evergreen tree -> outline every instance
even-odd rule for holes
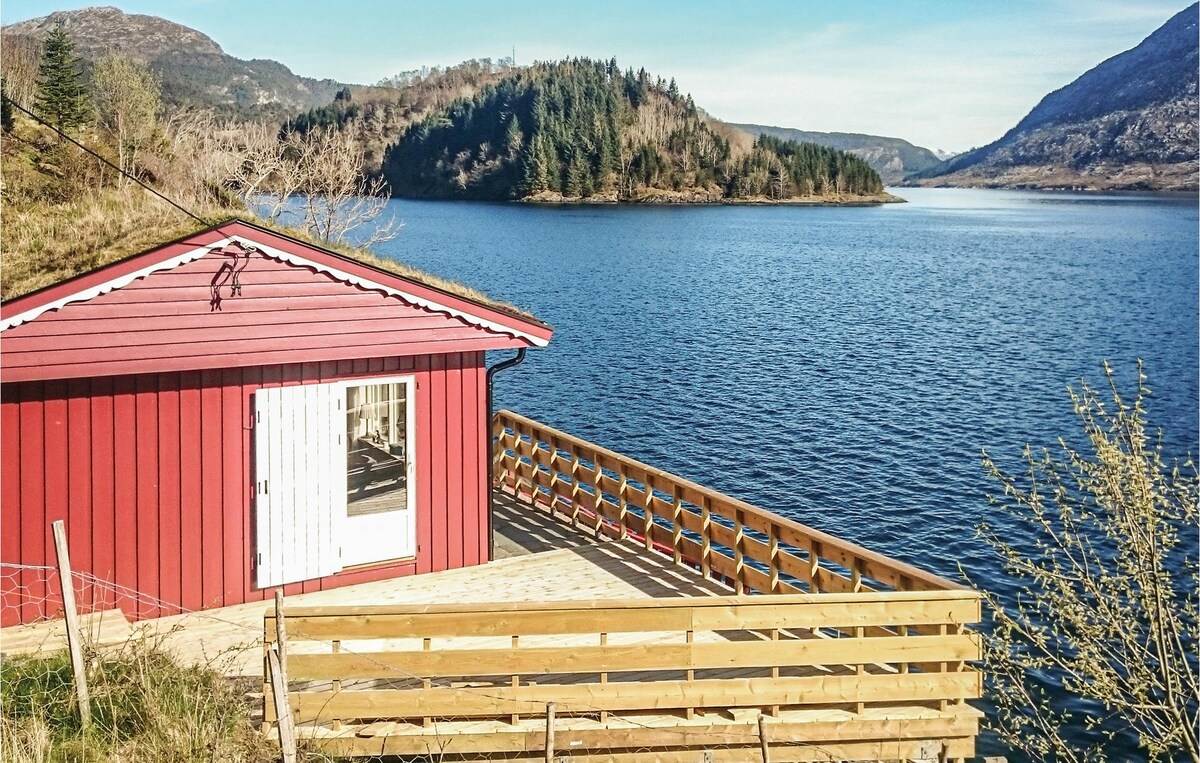
[[[548,169],[545,159],[544,136],[538,135],[527,143],[523,174],[523,185],[524,195],[532,195],[548,190]]]
[[[578,197],[584,195],[587,172],[587,167],[583,160],[582,155],[577,151],[573,155],[567,168],[565,180],[563,186],[563,195],[569,197]]]
[[[616,190],[623,199],[637,194],[637,189],[713,189],[729,198],[766,197],[777,199],[837,192],[862,195],[878,193],[883,188],[877,174],[861,158],[816,145],[761,137],[749,153],[733,159],[729,142],[711,130],[689,96],[679,92],[677,83],[653,77],[644,70],[619,70],[614,61],[571,60],[535,65],[459,101],[415,124],[388,151],[383,171],[394,192],[401,196],[496,199],[533,195],[546,191],[577,197]]]
[[[80,60],[74,53],[74,46],[61,25],[48,33],[43,44],[43,54],[37,81],[38,91],[34,105],[36,113],[43,119],[64,133],[83,125],[88,120],[88,107],[85,90],[81,81]]]
[[[509,119],[505,137],[505,145],[511,157],[515,158],[519,153],[521,149],[523,141],[523,136],[518,118],[514,112]]]
[[[14,117],[12,104],[7,94],[7,90],[2,76],[0,76],[0,131],[9,132],[12,128],[14,124]]]

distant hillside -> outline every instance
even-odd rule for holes
[[[75,11],[59,11],[43,17],[5,26],[3,32],[5,42],[15,41],[19,47],[22,38],[40,41],[48,31],[60,25],[68,32],[80,56],[93,61],[112,49],[148,64],[162,76],[165,100],[173,104],[190,104],[211,107],[236,116],[281,119],[288,115],[330,102],[343,84],[330,80],[318,80],[296,75],[283,65],[271,60],[241,60],[226,54],[215,41],[198,31],[155,16],[127,14],[114,7],[93,7]]]
[[[928,170],[940,164],[941,160],[930,150],[901,139],[861,134],[835,132],[831,133],[752,124],[732,124],[732,126],[756,136],[764,134],[786,140],[815,143],[851,153],[864,159],[878,172],[885,183],[890,184],[898,183],[908,175]]]
[[[976,185],[1006,187],[1197,190],[1199,105],[1197,82],[1198,53],[1197,20],[1200,7],[1197,3],[1176,15],[1134,48],[1105,61],[1066,86],[1046,96],[1023,120],[996,142],[961,155],[924,174],[921,185]]]
[[[379,173],[385,149],[400,138],[408,126],[435,112],[443,111],[458,99],[472,96],[486,85],[493,84],[516,71],[509,60],[472,59],[451,67],[436,67],[400,73],[373,86],[355,86],[339,91],[332,101],[299,114],[285,121],[282,131],[304,133],[311,130],[332,127],[351,133],[364,148],[365,170],[370,173]]]
[[[412,197],[541,200],[576,199],[671,202],[714,202],[728,199],[846,201],[880,197],[883,188],[879,175],[858,157],[819,145],[766,138],[748,146],[734,146],[672,81],[654,80],[644,71],[620,70],[614,61],[574,60],[522,68],[412,125],[387,152],[382,169],[395,194]]]

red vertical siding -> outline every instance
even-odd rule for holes
[[[223,549],[222,471],[223,461],[221,432],[222,428],[221,371],[202,371],[201,376],[200,415],[200,466],[203,477],[201,481],[201,606],[206,607],[221,606],[224,568]]]
[[[200,431],[200,375],[196,372],[188,372],[181,375],[180,390],[180,431],[181,533],[180,554],[181,582],[181,605],[187,609],[198,609],[202,606],[201,585],[201,548],[202,544],[201,525],[201,507],[202,473]]]
[[[137,570],[135,590],[141,594],[138,612],[147,617],[160,615],[154,603],[160,599],[159,570],[160,562],[159,509],[159,492],[158,405],[159,393],[157,376],[138,376],[135,383],[136,477],[137,494],[135,519],[137,544]]]
[[[434,521],[430,508],[433,504],[432,477],[432,439],[431,434],[432,382],[429,357],[417,358],[416,372],[418,380],[416,393],[417,485],[417,503],[418,507],[417,528],[417,572],[422,573],[433,571]]]
[[[114,543],[115,559],[112,582],[119,587],[115,596],[116,605],[126,612],[135,613],[140,609],[137,599],[129,594],[138,590],[138,507],[136,413],[136,377],[119,377],[114,380],[113,399],[114,467]]]
[[[44,481],[45,511],[43,522],[48,526],[54,522],[67,520],[68,496],[67,419],[66,383],[62,381],[46,382],[44,389],[45,399],[43,408],[44,420]],[[43,541],[45,559],[51,564],[56,556],[53,534],[47,534]],[[55,576],[51,576],[46,595],[54,601],[61,601],[61,593]]]
[[[243,445],[242,430],[250,425],[251,414],[242,407],[241,369],[227,369],[222,372],[221,381],[222,439],[221,449],[222,465],[222,549],[234,550],[242,548],[244,502],[248,496],[246,489],[247,479],[243,470],[242,449]],[[221,597],[223,601],[237,598],[246,585],[244,571],[248,568],[244,558],[235,553],[222,553],[223,575]]]
[[[91,486],[91,421],[87,382],[82,380],[72,380],[68,383],[67,396],[67,463],[71,465],[68,476],[68,502],[66,527],[72,564],[82,570],[91,570],[93,566],[91,537],[92,533]],[[94,587],[88,586],[77,592],[80,606],[93,607],[94,603],[91,598]]]
[[[21,446],[19,450],[22,496],[21,550],[20,563],[28,566],[48,564],[44,551],[45,539],[50,527],[45,523],[44,485],[43,384],[32,384],[22,390],[20,421]],[[26,569],[21,574],[24,595],[28,597],[21,607],[22,617],[27,619],[41,615],[46,595],[45,576],[38,570]]]
[[[7,563],[15,565],[21,563],[22,531],[21,502],[21,424],[20,420],[21,404],[17,388],[4,388],[0,400],[0,452],[3,456],[0,460],[0,559]],[[19,567],[0,567],[0,612],[18,614],[21,600],[19,586],[23,583]]]
[[[159,482],[158,489],[159,542],[161,548],[181,548],[182,539],[180,454],[181,447],[180,428],[180,383],[179,374],[160,374],[158,399],[157,422]],[[180,602],[182,594],[181,567],[181,554],[161,554],[159,572],[160,598],[168,602]]]
[[[462,405],[463,394],[462,381],[461,356],[457,355],[446,358],[445,390],[446,394],[445,409],[447,418],[446,435],[446,463],[461,462],[463,434],[462,428],[464,416]],[[447,542],[447,553],[446,564],[447,568],[457,568],[463,566],[463,546],[464,518],[462,512],[447,512],[448,525],[446,534]],[[446,501],[448,505],[462,505],[463,497],[463,483],[457,480],[447,480]]]
[[[91,449],[91,466],[92,478],[91,505],[92,529],[91,533],[92,559],[91,573],[101,580],[110,581],[115,579],[116,556],[115,551],[115,495],[114,384],[112,378],[100,378],[90,382],[89,401],[92,436]],[[115,607],[115,597],[108,590],[97,590],[92,593],[93,606],[103,609]]]
[[[483,430],[484,376],[482,352],[458,354],[88,379],[71,382],[5,384],[2,408],[3,469],[0,558],[5,564],[52,565],[53,549],[49,520],[67,518],[74,568],[120,587],[84,589],[80,605],[101,609],[119,605],[129,616],[145,617],[264,599],[271,593],[254,587],[253,394],[262,387],[411,373],[416,377],[417,557],[412,559],[347,570],[327,578],[286,586],[288,592],[308,591],[479,562],[486,558],[486,496]],[[0,624],[31,621],[50,614],[45,570],[20,571],[14,576],[4,568]]]

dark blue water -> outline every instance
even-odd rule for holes
[[[1109,359],[1132,394],[1136,358],[1144,359],[1153,392],[1149,418],[1165,432],[1169,453],[1198,451],[1197,210],[1195,198],[959,190],[903,189],[910,203],[867,208],[715,207],[547,207],[395,201],[392,206],[408,226],[380,252],[524,307],[557,329],[549,349],[531,352],[525,365],[498,378],[497,404],[898,558],[957,579],[959,562],[980,586],[1009,591],[995,559],[972,533],[988,512],[981,448],[1016,469],[1023,444],[1048,445],[1079,432],[1065,390],[1083,378],[1102,384],[1101,361]]]

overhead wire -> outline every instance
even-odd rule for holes
[[[60,137],[68,141],[86,153],[97,159],[123,176],[131,180],[191,218],[204,225],[209,225],[211,221],[204,219],[151,186],[135,175],[123,169],[95,151],[40,117],[32,111],[17,103],[5,94],[1,98],[12,106],[25,114],[35,121],[51,130]]]

